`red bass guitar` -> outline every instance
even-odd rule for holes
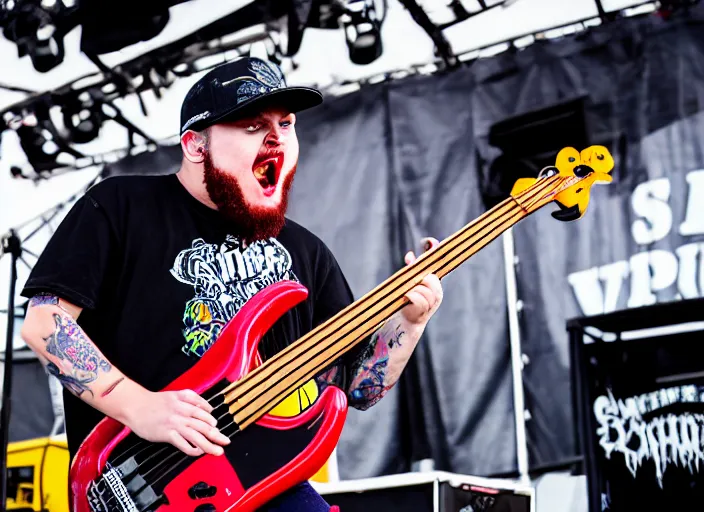
[[[196,512],[253,511],[293,486],[312,477],[328,459],[338,441],[346,417],[347,403],[345,394],[339,388],[329,387],[302,413],[287,417],[271,414],[280,403],[375,330],[378,326],[406,304],[404,294],[431,272],[442,278],[524,217],[554,201],[560,208],[551,214],[560,221],[578,220],[587,210],[591,186],[597,181],[610,182],[614,162],[606,147],[593,146],[580,152],[566,147],[557,156],[556,166],[543,169],[537,179],[525,178],[518,180],[508,198],[402,269],[328,321],[262,364],[258,356],[258,342],[279,317],[307,297],[307,289],[291,281],[278,282],[255,295],[226,326],[217,341],[192,368],[169,385],[165,390],[192,389],[212,403],[220,431],[232,439],[223,456],[189,457],[170,445],[143,441],[114,419],[104,418],[83,442],[71,465],[69,479],[72,512]]]

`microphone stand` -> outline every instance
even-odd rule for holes
[[[7,334],[5,350],[3,381],[2,406],[0,418],[0,433],[2,445],[0,449],[0,510],[4,510],[7,498],[7,452],[9,440],[9,426],[11,407],[11,394],[14,326],[15,310],[15,292],[17,277],[17,264],[22,252],[20,239],[14,230],[10,230],[10,234],[2,239],[1,253],[10,254],[12,258],[11,265],[11,272],[10,287],[7,314]]]

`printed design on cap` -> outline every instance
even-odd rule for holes
[[[263,61],[254,58],[249,64],[249,70],[255,76],[252,78],[243,78],[237,90],[237,102],[238,104],[274,90],[285,87],[284,77],[279,70]]]
[[[284,79],[283,75],[279,69],[259,59],[252,59],[249,68],[259,81],[271,88],[279,88],[284,86]]]
[[[196,115],[192,117],[186,122],[182,128],[182,132],[188,129],[191,125],[203,119],[205,119],[210,116],[210,111],[206,111],[204,112]]]
[[[269,285],[282,280],[299,281],[292,270],[291,255],[275,238],[257,241],[244,248],[240,239],[227,234],[226,241],[219,245],[206,243],[200,238],[193,240],[191,248],[182,250],[176,257],[170,272],[179,281],[194,287],[195,295],[186,304],[183,316],[185,345],[181,348],[185,354],[200,357],[211,347],[225,325],[244,305],[251,297]]]

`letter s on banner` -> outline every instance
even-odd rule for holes
[[[603,395],[599,395],[594,401],[593,406],[593,410],[595,417],[599,424],[596,433],[600,438],[599,443],[604,450],[606,458],[610,458],[611,454],[614,450],[621,451],[619,448],[625,441],[625,431],[622,420],[618,414],[618,409],[613,400]],[[613,435],[612,429],[616,431],[616,436]]]
[[[632,235],[636,243],[640,245],[647,245],[663,239],[671,229],[673,220],[671,209],[667,201],[670,195],[670,182],[668,178],[660,178],[639,184],[634,190],[631,196],[631,202],[634,212],[641,218],[632,223]]]

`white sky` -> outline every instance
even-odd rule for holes
[[[423,30],[418,27],[398,0],[389,0],[389,11],[382,32],[384,53],[378,60],[367,66],[356,66],[349,61],[343,31],[306,29],[300,51],[294,58],[299,68],[286,74],[290,84],[317,85],[322,87],[344,80],[352,80],[433,61],[433,44]],[[506,8],[496,8],[446,30],[445,34],[456,52],[488,46],[521,35],[595,16],[597,11],[593,0],[517,0]],[[66,174],[36,184],[26,180],[12,180],[9,171],[11,165],[26,165],[26,159],[13,132],[4,132],[0,149],[0,236],[29,219],[64,200],[90,181],[97,173],[96,169]],[[95,66],[79,52],[80,28],[76,28],[64,39],[66,55],[63,63],[48,73],[37,73],[28,57],[18,59],[15,45],[0,37],[0,71],[3,83],[40,91],[57,87],[83,75],[95,72]],[[247,4],[249,0],[192,0],[171,8],[171,19],[161,34],[147,42],[137,44],[101,58],[105,63],[112,66],[128,60],[194,31],[200,27]],[[177,132],[181,100],[190,86],[200,77],[196,75],[176,81],[159,101],[150,92],[143,95],[150,115],[143,116],[134,96],[116,102],[127,118],[157,140],[171,137]],[[79,148],[86,153],[94,154],[126,146],[126,131],[121,126],[106,124],[98,139]],[[7,303],[9,274],[9,256],[0,259],[0,309],[4,309]],[[637,0],[601,0],[606,10],[621,9],[641,2]],[[0,91],[0,108],[4,108],[23,98],[24,94]],[[422,5],[440,12],[445,4],[444,0],[420,0]],[[36,252],[41,250],[49,233],[45,230],[42,237],[38,237],[27,247]],[[0,314],[1,346],[4,346],[5,316]],[[19,290],[28,274],[25,267],[20,265]],[[261,47],[254,47],[254,53],[261,52]],[[465,4],[471,9],[471,0]]]

